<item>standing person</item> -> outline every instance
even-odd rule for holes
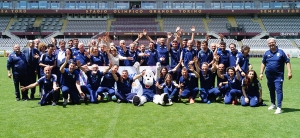
[[[72,48],[73,46],[73,40],[71,39],[72,40],[68,40],[68,47],[66,48]]]
[[[44,68],[44,74],[46,74],[42,77],[36,82],[25,87],[21,86],[21,90],[24,91],[29,89],[33,87],[40,86],[42,87],[42,91],[43,91],[41,98],[41,100],[39,103],[41,106],[46,105],[48,101],[52,101],[52,106],[55,106],[58,100],[59,90],[59,86],[58,88],[56,81],[57,83],[57,78],[55,74],[51,74],[51,68],[52,67],[48,66]]]
[[[243,47],[242,45],[241,52],[242,53],[237,56],[236,66],[238,67],[240,72],[243,77],[245,76],[245,73],[247,73],[250,67],[251,70],[252,67],[249,62],[250,56],[249,57],[250,47],[245,45]]]
[[[55,51],[56,59],[56,66],[55,68],[56,72],[55,70],[57,77],[57,84],[60,84],[61,73],[60,73],[59,69],[62,64],[63,64],[66,57],[66,46],[65,48],[66,42],[63,40],[62,39],[59,43],[60,48],[59,49]]]
[[[193,42],[192,40],[188,40],[187,44],[187,48],[182,49],[181,56],[181,60],[182,60],[185,67],[188,68],[189,61],[190,62],[192,62],[192,65],[194,61],[193,60],[196,56],[197,58],[197,53],[195,49],[191,48],[193,47]]]
[[[113,63],[111,64],[115,64],[119,66],[119,63],[122,63],[118,61],[122,60],[133,60],[133,58],[131,57],[125,57],[121,56],[118,52],[117,54],[117,49],[115,47],[111,46],[108,54],[109,61]],[[122,64],[124,65],[124,61]]]
[[[82,65],[84,65],[88,64],[88,63],[90,60],[90,56],[88,52],[86,50],[85,52],[84,45],[83,43],[79,43],[78,45],[78,49],[79,49],[75,54],[73,51],[73,55],[76,57],[76,61],[79,60]]]
[[[131,60],[125,60],[124,63],[125,66],[133,66],[138,59],[138,55],[136,49],[135,51],[135,46],[132,42],[129,46],[129,50],[127,51],[128,57],[130,57],[133,59]]]
[[[28,70],[26,56],[20,51],[20,47],[18,44],[14,46],[14,52],[10,54],[7,61],[7,66],[8,76],[10,79],[13,74],[13,77],[14,85],[15,89],[16,101],[19,101],[20,99],[20,93],[19,84],[22,86],[24,86],[28,84],[27,75],[27,68]],[[28,90],[24,90],[26,91],[22,92],[22,100],[28,100]],[[12,73],[11,73],[10,69],[12,69]]]
[[[274,38],[269,38],[267,41],[270,49],[266,51],[263,57],[260,72],[260,78],[262,81],[264,69],[266,74],[268,89],[269,87],[271,102],[271,106],[267,109],[271,110],[276,108],[275,99],[275,92],[276,90],[277,98],[277,108],[274,114],[278,114],[282,113],[281,108],[282,106],[283,92],[282,90],[284,78],[284,68],[285,64],[286,64],[288,71],[288,79],[290,80],[292,77],[292,72],[291,67],[290,60],[286,55],[284,51],[280,49],[276,46],[276,42]]]
[[[103,57],[101,56],[99,51],[97,47],[91,47],[90,56],[91,54],[90,63],[91,65],[96,64],[99,66],[105,66],[104,62],[105,62]]]
[[[31,83],[29,84],[36,82],[36,75],[38,72],[39,71],[38,68],[39,56],[40,58],[39,52],[35,47],[34,49],[34,44],[32,40],[29,40],[28,45],[28,47],[24,49],[23,54],[24,52],[27,61],[28,67],[27,71],[28,75],[27,77],[28,79],[28,83]],[[30,99],[34,99],[35,89],[36,88],[32,88],[31,91],[30,95]]]
[[[146,64],[142,64],[140,65],[152,66],[156,66],[156,63],[159,62],[160,62],[159,57],[160,57],[159,53],[155,48],[155,46],[153,42],[150,42],[149,45],[149,49],[144,52],[146,53],[140,53],[139,56],[144,57],[144,61],[142,61]]]
[[[109,61],[108,54],[106,50],[106,47],[108,47],[104,44],[100,44],[100,52],[99,50],[100,57],[101,55],[104,61],[104,65],[108,66],[109,65]]]
[[[226,43],[222,41],[221,43],[220,41],[220,51],[217,50],[217,54],[219,55],[219,63],[220,63],[224,64],[225,68],[229,67],[230,64],[229,63],[230,52],[227,50],[226,49]]]
[[[237,61],[238,56],[242,54],[242,53],[237,50],[236,48],[236,44],[232,43],[229,45],[230,50],[229,65],[229,67],[236,67]]]
[[[44,73],[44,67],[49,66],[51,71],[52,71],[53,75],[55,72],[54,68],[56,67],[56,56],[54,55],[53,54],[55,47],[53,44],[48,44],[48,53],[42,55],[39,62],[40,70],[40,75],[42,76],[46,75]]]

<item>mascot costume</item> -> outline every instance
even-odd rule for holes
[[[163,93],[163,94],[160,95],[156,94],[156,88],[155,84],[160,74],[161,65],[159,62],[156,64],[155,75],[154,72],[152,70],[148,69],[144,70],[145,71],[144,75],[140,78],[139,77],[139,81],[134,81],[135,85],[132,86],[132,90],[131,93],[137,93],[133,96],[132,100],[132,103],[136,106],[140,106],[144,104],[146,102],[150,102],[152,101],[157,104],[166,105],[164,104],[168,102],[168,94]],[[140,65],[137,61],[134,65],[137,74],[140,74]]]

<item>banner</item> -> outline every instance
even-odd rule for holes
[[[119,66],[118,73],[121,74],[123,70],[127,70],[128,72],[128,76],[132,77],[132,78],[137,74],[136,70],[137,69],[132,66]],[[139,80],[135,80],[132,85],[132,88],[131,93],[137,93],[137,95],[142,95],[143,92],[142,87],[140,84]],[[86,85],[87,83],[87,77],[85,73],[81,70],[80,71],[79,77],[80,81],[80,85]],[[140,67],[139,71],[142,72],[144,70],[149,69],[154,72],[155,75],[156,71],[156,66],[140,66]],[[108,66],[99,66],[99,71],[104,71],[107,67]],[[115,88],[117,91],[116,82],[115,84]],[[88,67],[91,69],[91,66]]]

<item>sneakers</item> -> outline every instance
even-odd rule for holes
[[[173,105],[172,100],[171,99],[167,99],[169,100],[169,105]]]
[[[277,108],[274,114],[281,114],[282,113],[281,108],[277,107]]]
[[[276,109],[276,105],[272,104],[268,107],[268,110],[271,110]]]
[[[63,106],[66,106],[68,102],[68,99],[63,99]]]
[[[52,106],[56,106],[56,102],[52,102]]]
[[[121,103],[121,100],[119,99],[117,99],[117,103]]]
[[[20,98],[16,98],[16,101],[20,101]]]
[[[211,104],[211,101],[209,100],[208,99],[207,104]]]

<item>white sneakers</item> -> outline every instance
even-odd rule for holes
[[[269,110],[277,109],[276,110],[274,114],[281,114],[282,112],[281,108],[277,107],[276,109],[276,105],[272,104],[268,107],[268,111]]]
[[[272,104],[268,107],[268,110],[271,110],[276,109],[276,105]]]
[[[68,102],[68,99],[65,99],[64,97],[63,102],[63,106],[66,106]]]
[[[281,108],[277,107],[277,108],[274,114],[281,114],[282,113]]]
[[[172,100],[171,99],[167,99],[169,100],[169,104],[172,105],[173,105]]]

